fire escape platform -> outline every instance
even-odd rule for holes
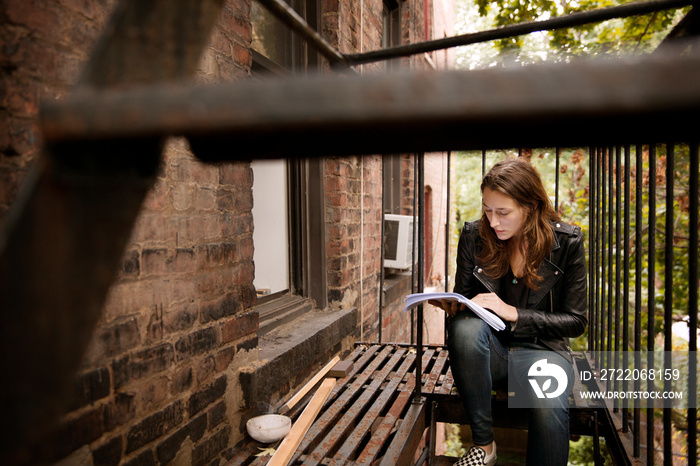
[[[335,387],[292,457],[289,465],[379,465],[416,464],[421,455],[429,465],[452,464],[457,458],[435,457],[434,433],[436,422],[466,424],[450,368],[447,348],[443,346],[427,346],[423,349],[421,377],[421,396],[417,398],[415,387],[415,365],[417,354],[415,347],[403,344],[374,344],[360,343],[346,359],[354,364],[346,377],[337,380]],[[604,406],[590,405],[579,395],[585,389],[577,379],[571,402],[571,434],[593,436],[596,440],[606,429],[599,430],[600,411]],[[496,427],[527,429],[526,410],[508,409],[507,394],[499,393],[493,396],[494,418],[501,421]],[[278,447],[250,441],[243,445],[238,445],[228,465],[259,466],[267,464],[271,456],[257,456],[265,447]],[[298,418],[314,391],[310,392],[305,400],[288,413],[293,421]],[[588,363],[583,359],[575,358],[576,366]]]

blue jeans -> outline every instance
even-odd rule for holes
[[[508,385],[508,361],[510,357],[516,382],[521,386],[529,388],[528,369],[543,355],[542,351],[526,351],[519,347],[510,347],[495,337],[495,332],[485,322],[464,311],[449,319],[448,326],[448,349],[453,376],[471,427],[473,440],[476,445],[487,445],[494,440],[491,400],[491,388]],[[531,389],[521,391],[533,394],[528,404],[535,407],[529,408],[527,458],[526,464],[533,466],[565,466],[568,461],[569,439],[568,397],[573,384],[569,383],[566,392],[558,398],[539,400]],[[569,380],[573,380],[573,368],[566,358],[553,351],[547,353],[547,358],[555,358],[559,366],[565,369]]]

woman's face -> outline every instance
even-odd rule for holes
[[[524,209],[511,197],[499,191],[485,187],[482,196],[484,211],[491,227],[499,239],[503,241],[519,236],[525,221],[526,217]]]

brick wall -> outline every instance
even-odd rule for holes
[[[376,340],[379,321],[378,307],[379,299],[378,290],[381,274],[381,219],[382,197],[381,172],[382,162],[381,156],[367,156],[365,157],[332,158],[326,159],[326,203],[328,240],[327,249],[328,273],[328,300],[330,309],[353,306],[360,310],[361,322],[361,338],[367,341]]]
[[[54,435],[26,453],[50,462],[62,459],[68,464],[221,464],[229,457],[235,444],[246,436],[243,424],[245,405],[239,380],[239,369],[258,361],[258,317],[255,306],[252,224],[252,173],[249,163],[206,165],[195,160],[185,140],[173,138],[166,145],[157,182],[147,197],[77,377],[75,394]],[[75,82],[117,0],[9,0],[0,4],[0,177],[0,227],[31,165],[39,158],[40,136],[36,121],[40,100],[64,96]],[[381,268],[381,211],[382,207],[381,156],[326,158],[325,169],[328,301],[330,308],[354,306],[360,310],[360,337],[367,341],[376,341],[380,326],[379,303]],[[226,0],[195,79],[205,83],[248,78],[252,60],[249,46],[251,39],[250,0]],[[323,34],[343,52],[377,49],[381,41],[382,1],[327,0],[322,3]],[[381,324],[392,341],[411,341],[409,316],[398,311],[399,298],[393,297]],[[413,212],[413,157],[403,156],[403,214]],[[406,36],[422,38],[422,7],[409,13],[412,1],[404,4],[407,25],[417,29]],[[365,65],[361,72],[382,70],[382,65]]]
[[[166,464],[174,459],[183,464],[208,464],[230,448],[234,430],[240,437],[240,427],[236,422],[239,401],[236,367],[256,356],[258,315],[250,310],[255,303],[252,230],[252,172],[247,162],[207,167],[191,155],[185,140],[173,139],[167,144],[157,182],[145,202],[89,348],[76,379],[76,392],[58,429],[33,452],[47,462],[67,457],[68,464],[89,458],[89,464]],[[7,73],[1,81],[0,122],[0,219],[15,199],[29,166],[39,157],[40,140],[36,120],[40,100],[64,95],[74,83],[115,3],[111,1],[34,1],[14,0],[3,3],[0,62]],[[211,82],[247,77],[251,63],[250,44],[249,0],[227,0],[205,53],[196,79]]]
[[[115,5],[116,0],[60,1],[41,0],[23,1],[10,0],[0,3],[0,66],[2,73],[0,84],[0,225],[17,194],[17,190],[26,176],[28,168],[38,157],[40,138],[36,120],[40,100],[65,94],[77,78],[94,42]]]

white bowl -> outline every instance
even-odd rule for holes
[[[249,435],[254,439],[262,443],[273,443],[285,437],[291,428],[291,419],[286,416],[274,414],[269,414],[255,417],[247,421],[246,428]]]

